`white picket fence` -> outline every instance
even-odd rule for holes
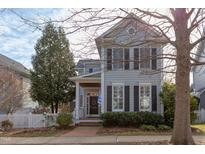
[[[196,122],[200,123],[204,123],[205,121],[205,110],[203,109],[195,111],[196,115],[197,115]]]
[[[25,114],[8,114],[10,115],[3,114],[5,115],[0,115],[0,122],[8,119],[13,122],[13,128],[37,128],[48,127],[56,125],[56,122],[57,114]]]

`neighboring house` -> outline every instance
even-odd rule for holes
[[[194,92],[194,95],[199,98],[199,110],[203,109],[204,111],[205,109],[205,65],[200,65],[202,66],[195,66],[192,71],[193,73],[193,81],[192,88]],[[205,61],[205,41],[204,41],[200,43],[198,48],[197,50],[196,57],[195,57],[198,61],[203,62]]]
[[[39,105],[37,104],[39,103],[32,101],[29,91],[30,87],[30,80],[29,75],[30,77],[29,71],[28,69],[18,62],[15,61],[1,54],[0,55],[0,66],[2,66],[1,69],[6,69],[6,71],[4,72],[12,71],[21,83],[21,88],[23,96],[21,102],[22,106],[15,112],[18,113],[30,113],[32,110],[34,108]],[[1,94],[0,95],[3,96],[4,94],[2,93],[7,93],[9,92],[5,89],[6,90],[1,90]],[[6,113],[6,111],[0,111],[0,114],[2,114]],[[1,96],[0,98],[0,104],[2,103],[1,100]]]
[[[144,21],[137,22],[134,18],[138,18],[134,15],[130,14],[108,30],[96,39],[96,44],[100,58],[99,60],[93,60],[89,59],[85,60],[80,60],[77,65],[78,75],[77,77],[73,77],[70,79],[76,82],[76,98],[75,119],[84,119],[90,117],[98,117],[100,113],[109,112],[132,112],[145,111],[154,112],[162,114],[163,112],[163,106],[160,101],[159,94],[161,90],[162,82],[162,72],[158,71],[163,65],[161,59],[156,60],[156,56],[162,54],[163,45],[156,42],[163,39],[154,29],[149,27],[144,24]],[[153,39],[155,43],[144,43],[145,41],[149,41]]]

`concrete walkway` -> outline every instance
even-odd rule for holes
[[[71,131],[69,131],[69,132],[62,135],[61,137],[81,137],[92,136],[96,136],[98,131],[101,127],[98,126],[94,127],[95,126],[89,127],[84,126],[82,127],[77,127]]]
[[[170,136],[94,136],[84,137],[80,136],[82,137],[0,137],[0,144],[23,144],[27,145],[32,144],[57,144],[101,144],[139,144],[145,142],[164,142],[168,143],[169,139],[170,141]],[[194,138],[197,144],[205,144],[205,136],[194,136]]]

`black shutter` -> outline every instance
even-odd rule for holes
[[[139,70],[139,48],[134,48],[134,70]]]
[[[134,86],[134,111],[139,111],[139,86]]]
[[[107,111],[110,112],[112,111],[112,86],[107,86]]]
[[[129,70],[129,48],[125,48],[124,51],[124,68],[125,70]]]
[[[152,111],[156,112],[157,110],[157,86],[153,85],[152,88]]]
[[[157,49],[156,48],[152,48],[152,70],[156,70],[157,68]]]
[[[130,102],[129,98],[130,100],[129,93],[129,86],[125,86],[125,94],[124,101],[125,105],[124,103],[125,107],[125,111],[129,112],[129,106]]]
[[[112,49],[107,49],[107,70],[112,70]]]

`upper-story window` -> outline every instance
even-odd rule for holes
[[[107,70],[128,70],[129,68],[129,48],[114,48],[110,49],[107,49]]]
[[[140,70],[149,69],[156,70],[157,66],[157,56],[156,58],[157,53],[157,49],[155,48],[134,48],[134,68],[135,70],[139,70],[140,68]]]
[[[93,68],[89,68],[89,73],[92,73],[93,72]]]
[[[113,70],[123,70],[123,48],[113,48]]]
[[[157,68],[157,50],[156,48],[152,48],[146,47],[144,48],[134,48],[133,52],[134,52],[133,57],[130,58],[130,49],[128,48],[112,48],[107,49],[107,70],[129,70],[130,68],[130,63],[134,63],[134,70],[156,70]]]
[[[151,59],[150,48],[140,48],[140,69],[150,69],[150,63]]]

